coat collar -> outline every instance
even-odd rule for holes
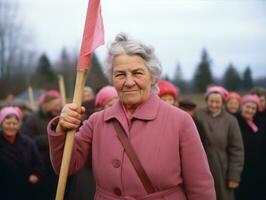
[[[204,110],[207,114],[213,118],[217,118],[218,117],[223,116],[226,111],[225,112],[223,107],[222,109],[218,114],[214,115],[212,115],[214,114],[210,112],[207,106],[206,108],[205,106]]]
[[[134,118],[142,120],[151,120],[155,119],[159,109],[160,100],[158,96],[152,92],[149,97],[143,104],[138,107],[136,111],[132,114],[131,118],[133,119]],[[122,103],[123,102],[119,101],[118,102],[111,107],[111,108],[106,110],[104,114],[104,121],[107,121],[114,118],[121,122],[125,120],[126,117],[122,107]]]

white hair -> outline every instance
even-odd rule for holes
[[[155,82],[155,84],[152,88],[153,90],[158,92],[158,88],[157,88],[156,84],[160,78],[161,72],[161,66],[160,62],[156,56],[154,52],[154,51],[153,47],[145,45],[142,43],[138,41],[134,40],[128,38],[127,34],[123,33],[119,33],[116,37],[114,41],[109,45],[108,50],[108,55],[106,61],[105,71],[104,71],[108,79],[112,82],[112,75],[113,69],[112,62],[114,57],[120,55],[124,54],[131,55],[137,55],[143,58],[150,73]]]

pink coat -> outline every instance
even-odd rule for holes
[[[108,109],[94,114],[88,119],[76,134],[70,169],[70,174],[78,171],[85,163],[87,156],[92,156],[93,170],[97,186],[97,190],[95,196],[95,200],[116,200],[120,199],[157,200],[216,200],[213,179],[208,164],[197,130],[190,116],[179,109],[167,104],[160,100],[157,95],[151,94],[148,100],[140,107],[135,112],[131,117],[130,123],[128,122],[120,102]],[[118,138],[112,123],[112,119],[117,119],[121,124],[125,130],[142,164],[153,184],[160,192],[150,195],[147,194],[125,152]],[[63,133],[56,133],[51,130],[51,125],[58,122],[58,118],[50,122],[48,129],[51,158],[54,169],[58,173],[61,163],[64,141],[65,137]]]

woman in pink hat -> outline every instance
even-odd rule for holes
[[[102,88],[101,88],[97,94],[96,93],[95,105],[97,110],[102,110],[110,107],[115,103],[118,101],[118,95],[116,89],[112,86],[106,86]]]
[[[227,111],[232,114],[236,114],[239,110],[240,106],[240,101],[241,97],[238,93],[234,92],[229,92],[226,98],[225,106]]]
[[[223,109],[223,103],[225,100],[228,93],[223,87],[217,86],[212,86],[207,89],[205,96],[207,107],[197,109],[194,114],[194,118],[198,128],[208,159],[211,171],[214,178],[216,191],[217,200],[234,200],[234,190],[238,187],[240,180],[240,176],[244,163],[244,149],[240,129],[236,119],[230,114]]]
[[[34,193],[33,189],[35,185],[39,182],[39,178],[41,174],[42,167],[40,162],[40,158],[41,159],[36,146],[34,142],[24,134],[20,133],[21,119],[21,113],[17,107],[4,107],[0,112],[0,123],[1,127],[0,136],[0,198],[7,200],[14,200],[19,199],[23,200],[34,199]]]
[[[159,91],[158,95],[161,99],[167,103],[172,104],[170,105],[178,106],[178,100],[179,92],[178,87],[177,89],[175,85],[170,82],[165,80],[159,80],[159,82],[157,84]]]
[[[241,102],[241,111],[236,115],[241,131],[243,139],[245,152],[245,163],[243,173],[242,171],[240,186],[237,190],[236,193],[237,200],[263,199],[265,199],[266,195],[266,156],[266,143],[265,124],[260,121],[255,119],[254,117],[256,113],[262,110],[261,102],[257,95],[248,94],[242,97]]]

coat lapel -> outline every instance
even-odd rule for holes
[[[160,99],[159,98],[156,94],[152,93],[151,93],[148,99],[143,104],[139,106],[136,111],[132,114],[131,119],[135,118],[136,119],[143,120],[147,121],[155,119],[159,110]],[[123,110],[121,101],[119,101],[110,108],[105,111],[104,116],[104,121],[106,122],[112,119],[117,119],[120,123],[126,132],[128,133],[128,126],[127,119]]]

